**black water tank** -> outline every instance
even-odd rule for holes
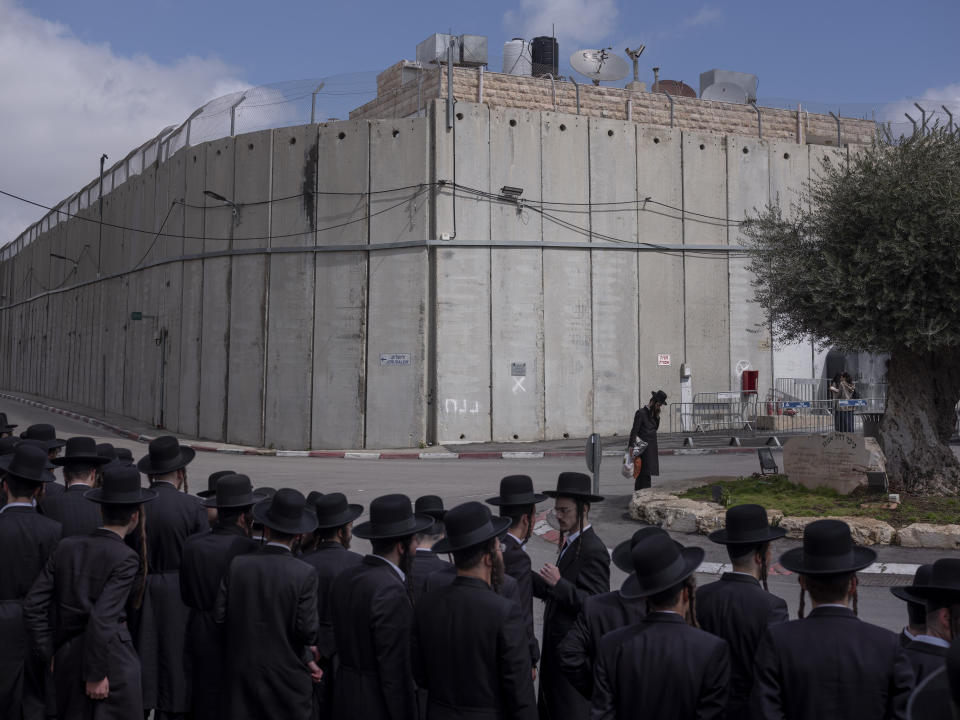
[[[531,44],[532,48],[532,74],[535,76],[541,76],[549,74],[557,78],[559,63],[559,48],[556,38],[547,36],[541,36],[533,39]]]

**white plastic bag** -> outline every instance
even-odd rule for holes
[[[629,450],[624,452],[623,461],[621,467],[621,473],[624,478],[633,478],[634,466],[634,462],[632,452]]]

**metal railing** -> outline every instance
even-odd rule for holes
[[[768,395],[770,399],[777,401],[800,401],[833,400],[829,392],[830,378],[775,378],[773,388]],[[886,382],[872,378],[856,378],[855,385],[858,393],[861,397],[882,398],[886,397]]]

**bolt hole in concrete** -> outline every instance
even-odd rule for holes
[[[342,140],[345,139],[346,135],[344,132],[340,132],[338,135],[338,139]]]
[[[783,157],[786,161],[787,160],[790,158],[790,154],[788,153],[784,153]]]
[[[456,116],[457,120],[463,120],[463,113],[456,113]]]
[[[460,434],[459,439],[463,440],[466,437],[465,434]]]
[[[608,137],[612,137],[614,136],[614,132],[611,128],[611,130],[608,130]]]
[[[289,141],[290,146],[291,145],[295,145],[296,143],[296,139],[295,137],[291,137]]]
[[[749,153],[749,149],[745,147],[742,150],[743,154],[747,154]]]
[[[398,129],[394,129],[392,132],[392,136],[395,137],[398,135],[400,131]]]
[[[217,156],[220,156],[221,154],[221,150],[217,150],[216,153]]]
[[[249,143],[248,146],[248,150],[252,150],[254,149],[254,145],[253,143]]]
[[[560,131],[562,132],[566,130],[566,126],[565,124],[561,124],[559,127]]]
[[[705,144],[700,144],[699,147],[700,150],[704,150],[705,148]]]
[[[519,438],[518,434],[514,434],[513,437],[514,440],[517,440]]]
[[[514,119],[510,119],[509,121],[509,125],[512,127],[515,127],[517,123],[518,122]]]
[[[659,144],[660,140],[658,137],[654,137],[653,140],[654,144]]]
[[[569,433],[565,433],[567,432],[563,433],[563,436],[565,439],[569,438]]]

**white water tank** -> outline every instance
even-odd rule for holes
[[[502,72],[505,74],[531,76],[532,71],[532,56],[530,43],[521,38],[514,38],[504,44],[503,55],[503,65]]]

